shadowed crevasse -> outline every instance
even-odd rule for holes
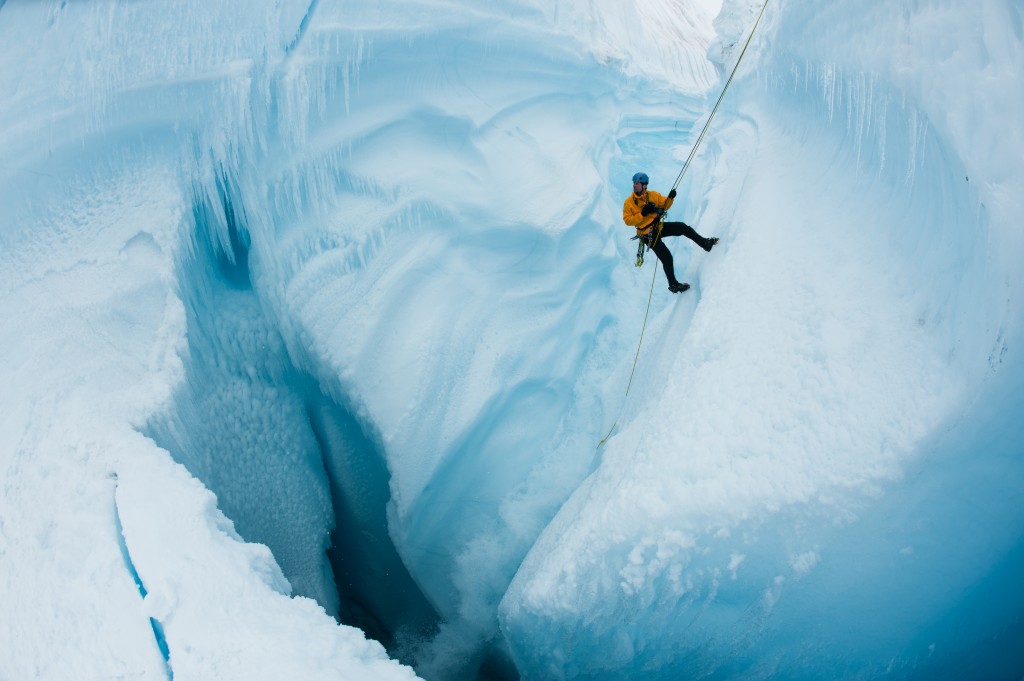
[[[389,537],[386,510],[390,477],[379,442],[346,404],[335,379],[327,377],[328,391],[319,379],[293,365],[272,319],[264,312],[252,283],[249,260],[250,236],[245,224],[245,211],[229,177],[222,174],[215,179],[216,199],[206,199],[196,190],[188,245],[179,267],[179,293],[186,307],[188,347],[184,381],[170,410],[148,425],[146,432],[218,496],[218,504],[246,540],[265,544],[272,550],[296,594],[314,598],[344,624],[356,626],[385,645],[391,654],[413,665],[415,652],[436,631],[438,615],[411,577]]]

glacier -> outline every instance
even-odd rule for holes
[[[1024,365],[1020,357],[1024,194],[1024,9],[1012,0],[818,3],[771,0],[710,132],[683,181],[671,216],[722,242],[709,254],[678,238],[669,243],[690,293],[672,296],[653,257],[639,270],[619,210],[636,169],[666,192],[689,153],[762,5],[753,0],[581,0],[577,2],[408,0],[380,3],[256,0],[241,10],[226,3],[0,2],[0,383],[5,387],[0,418],[0,679],[272,679],[1024,679]]]

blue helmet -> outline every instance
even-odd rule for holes
[[[645,185],[649,183],[649,178],[647,174],[642,172],[638,172],[633,175],[632,182],[639,182]]]

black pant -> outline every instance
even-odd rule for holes
[[[678,282],[674,273],[673,256],[663,241],[665,237],[685,236],[694,242],[704,250],[709,250],[710,240],[700,235],[690,226],[682,222],[663,222],[660,236],[654,244],[652,250],[661,262],[670,286]],[[651,239],[657,232],[657,227],[652,232]]]

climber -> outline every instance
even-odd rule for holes
[[[623,210],[623,219],[626,224],[636,228],[637,235],[656,255],[661,262],[668,281],[670,292],[677,293],[689,290],[689,284],[679,282],[675,277],[672,254],[663,242],[664,237],[677,236],[685,236],[693,241],[704,250],[710,252],[714,245],[718,243],[718,238],[706,238],[700,235],[690,226],[682,222],[663,222],[658,236],[658,225],[664,214],[672,205],[677,192],[673,188],[666,197],[658,193],[647,189],[649,178],[646,173],[638,172],[633,177],[633,193],[625,200]]]

